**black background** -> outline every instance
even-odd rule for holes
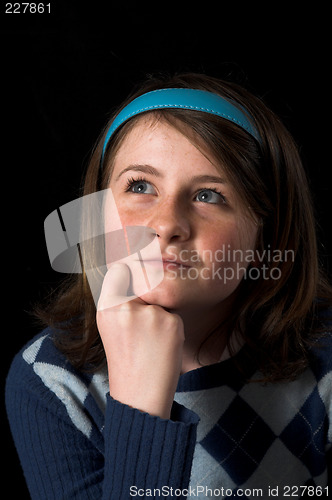
[[[328,11],[314,9],[310,3],[298,10],[288,2],[251,3],[206,2],[185,2],[153,3],[150,7],[128,2],[122,7],[114,2],[81,2],[52,0],[50,14],[5,14],[6,1],[1,4],[1,52],[2,140],[1,157],[3,216],[2,259],[5,279],[2,306],[2,364],[4,380],[13,356],[38,329],[30,313],[34,303],[44,297],[49,289],[57,284],[61,276],[50,269],[44,238],[43,222],[46,216],[57,207],[77,197],[83,173],[92,147],[111,110],[149,73],[183,71],[197,71],[239,82],[263,98],[272,109],[279,114],[298,142],[315,198],[322,259],[327,267],[331,261],[332,243],[330,236],[331,161],[330,156],[330,102],[331,98]],[[5,449],[4,463],[8,470],[8,494],[13,497],[20,492],[20,498],[29,498],[4,414]]]

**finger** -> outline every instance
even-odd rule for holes
[[[104,279],[97,307],[98,310],[109,308],[127,301],[135,297],[128,296],[128,292],[131,276],[130,271],[128,266],[122,263],[115,263],[110,267],[105,276]]]
[[[130,284],[131,275],[129,267],[124,263],[117,262],[111,265],[105,276],[104,281],[105,286],[108,294],[114,296],[127,296],[128,289]]]

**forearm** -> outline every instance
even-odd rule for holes
[[[103,500],[109,500],[114,498],[128,500],[131,491],[148,491],[147,495],[151,498],[150,492],[164,486],[176,489],[184,489],[188,487],[192,461],[196,439],[196,432],[198,421],[197,415],[174,402],[170,420],[162,419],[129,407],[118,402],[108,396],[105,425],[105,471],[103,495]]]
[[[93,498],[103,500],[126,500],[130,498],[131,486],[145,490],[164,486],[183,489],[188,485],[196,436],[198,419],[197,415],[174,402],[171,420],[161,419],[119,403],[108,396],[103,433],[104,442],[98,438],[99,443],[87,438],[73,425],[60,401],[53,410],[53,402],[57,400],[51,396],[52,403],[45,407],[23,387],[18,390],[12,387],[8,408],[13,434],[31,496],[33,500],[55,499],[86,500]]]

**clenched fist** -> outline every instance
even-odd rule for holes
[[[110,395],[116,400],[145,412],[165,418],[169,418],[172,405],[181,369],[184,339],[184,329],[182,319],[178,315],[168,312],[159,305],[150,305],[138,298],[128,301],[127,294],[131,277],[129,268],[124,264],[117,263],[112,265],[105,276],[97,309],[97,324],[106,355],[108,368]],[[108,304],[119,304],[108,308]]]

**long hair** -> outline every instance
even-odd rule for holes
[[[320,310],[331,306],[332,292],[319,263],[313,205],[305,173],[296,144],[277,116],[258,98],[236,84],[197,74],[181,74],[173,77],[151,78],[129,97],[109,120],[93,151],[85,177],[82,196],[108,187],[114,159],[121,143],[140,117],[132,118],[115,133],[109,144],[102,172],[99,167],[105,133],[117,113],[133,99],[146,92],[163,88],[179,87],[207,90],[231,99],[247,110],[254,121],[261,138],[260,144],[242,129],[227,120],[207,113],[179,109],[150,111],[176,128],[198,146],[208,151],[222,167],[236,191],[259,223],[256,252],[261,257],[255,264],[257,271],[268,270],[270,275],[279,279],[266,279],[261,271],[257,280],[253,267],[249,267],[248,277],[242,280],[236,291],[236,298],[223,329],[229,337],[232,330],[241,335],[255,357],[259,369],[268,381],[293,379],[307,367],[311,345],[324,328],[320,319]],[[74,366],[83,370],[97,370],[105,361],[105,355],[96,324],[96,308],[84,273],[69,278],[55,298],[46,306],[38,308],[37,316],[55,329],[55,343]]]

